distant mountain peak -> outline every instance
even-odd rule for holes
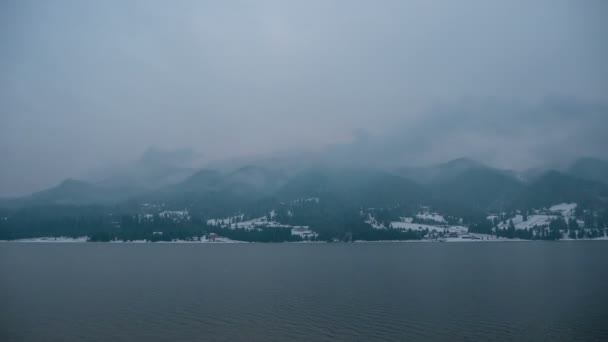
[[[584,157],[586,158],[581,158],[574,162],[568,170],[568,174],[583,179],[600,182],[608,185],[608,161],[589,157]]]
[[[179,183],[189,183],[196,182],[202,180],[208,181],[209,180],[214,180],[214,181],[220,178],[220,174],[217,170],[210,169],[204,168],[206,169],[201,169],[197,171],[187,178],[181,182]]]
[[[266,172],[269,171],[265,168],[261,166],[253,165],[245,165],[233,171],[232,174],[247,173],[255,173]]]
[[[571,167],[575,167],[583,165],[586,166],[595,166],[604,167],[608,166],[608,161],[606,160],[601,159],[592,157],[584,157],[577,159],[571,166]]]
[[[440,166],[447,167],[464,168],[481,167],[485,167],[485,165],[477,161],[467,157],[461,157],[449,161],[445,163],[440,165]]]
[[[183,149],[167,150],[161,149],[155,146],[151,146],[146,149],[138,161],[144,165],[159,165],[175,167],[181,167],[188,166],[201,157],[192,149],[187,148]]]
[[[91,184],[87,182],[73,178],[67,178],[53,188],[57,188],[76,187],[87,186],[91,186]]]

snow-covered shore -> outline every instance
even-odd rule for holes
[[[89,238],[85,236],[83,237],[74,238],[66,237],[43,237],[31,238],[11,240],[0,240],[0,242],[7,242],[30,243],[80,243],[87,242]]]
[[[89,237],[83,237],[74,238],[64,237],[44,237],[9,240],[0,240],[0,242],[9,243],[77,243],[96,242],[94,241],[89,241]],[[219,237],[212,241],[207,239],[195,240],[183,240],[161,241],[137,240],[128,241],[116,240],[108,241],[105,243],[132,243],[136,244],[145,243],[171,243],[182,244],[219,243],[247,243],[249,242],[233,240],[223,237]]]
[[[356,243],[432,243],[443,242],[452,243],[481,242],[523,242],[546,241],[544,240],[532,240],[518,239],[498,238],[494,237],[485,239],[480,238],[476,239],[458,237],[456,238],[432,239],[410,240],[378,240],[374,241],[360,240],[352,241]],[[203,240],[198,241],[186,240],[160,241],[137,240],[129,241],[123,241],[117,240],[105,242],[95,242],[98,243],[125,244],[139,244],[146,243],[169,244],[228,244],[257,243],[252,242],[233,240],[226,238],[216,238],[215,241]],[[76,238],[56,237],[42,237],[38,238],[34,238],[10,240],[0,240],[0,243],[82,243],[91,242],[85,237]],[[593,238],[573,239],[567,238],[551,241],[554,242],[598,241],[608,241],[608,236],[603,236],[598,238]],[[274,242],[276,243],[299,244],[317,244],[330,243],[323,241],[298,241],[296,242]],[[332,242],[335,243],[342,243],[340,242]]]

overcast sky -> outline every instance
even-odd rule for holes
[[[608,1],[528,1],[327,1],[86,1],[2,0],[0,6],[0,195],[18,195],[45,188],[67,177],[77,177],[93,169],[138,158],[149,145],[166,149],[191,148],[209,160],[273,153],[277,151],[319,149],[338,144],[363,152],[359,156],[385,157],[413,164],[431,163],[465,155],[502,167],[524,168],[586,155],[607,158],[608,98]]]

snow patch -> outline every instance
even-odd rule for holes
[[[364,222],[368,224],[369,224],[375,229],[384,229],[386,228],[383,224],[379,222],[370,214],[368,214],[368,219]]]
[[[407,230],[422,231],[427,230],[437,232],[442,232],[446,231],[449,233],[458,233],[462,234],[468,232],[468,228],[463,226],[445,226],[445,227],[414,223],[410,222],[394,221],[390,223],[393,229]]]
[[[306,227],[295,227],[291,229],[291,234],[294,235],[300,236],[302,239],[307,240],[316,239],[319,235]]]
[[[241,229],[250,230],[266,228],[280,228],[291,229],[292,235],[297,235],[303,237],[315,237],[319,236],[311,230],[308,226],[296,226],[280,223],[276,221],[269,221],[266,216],[260,217],[245,221],[238,222],[232,218],[218,219],[213,219],[207,220],[207,225],[228,229]],[[270,216],[274,216],[274,209],[270,214]],[[240,217],[242,220],[242,215]]]
[[[47,242],[56,243],[78,243],[87,242],[89,238],[86,236],[76,238],[66,237],[47,237],[29,238],[23,239],[11,240],[11,242],[16,242],[49,243]]]
[[[549,209],[551,212],[560,213],[563,217],[567,217],[574,216],[574,213],[577,206],[577,203],[562,203],[551,206]]]
[[[447,223],[447,222],[444,218],[444,217],[436,213],[420,213],[415,216],[420,219],[428,220],[440,223]]]
[[[189,220],[190,216],[188,210],[185,210],[181,211],[164,211],[160,213],[159,214],[160,217],[168,219],[173,219],[174,221],[185,220]]]

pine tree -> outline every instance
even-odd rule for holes
[[[570,218],[568,222],[568,228],[571,230],[578,230],[579,228],[577,221],[573,218]]]

